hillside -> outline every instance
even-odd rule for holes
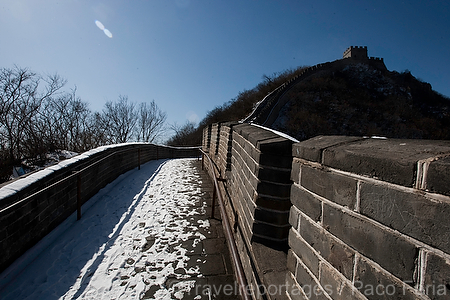
[[[387,70],[382,59],[366,57],[362,59],[345,58],[343,59],[307,68],[303,67],[275,74],[271,77],[263,76],[263,81],[255,88],[242,92],[233,100],[209,112],[196,128],[192,127],[181,136],[168,142],[172,145],[201,145],[201,136],[203,128],[212,123],[228,121],[239,121],[247,118],[260,100],[259,110],[271,111],[270,118],[266,119],[266,115],[249,118],[254,122],[286,133],[299,140],[304,140],[319,135],[381,136],[392,138],[429,139],[450,139],[450,99],[432,90],[431,85],[416,78],[409,71],[399,72]],[[354,51],[363,51],[367,54],[366,47],[349,47]],[[278,88],[269,101],[260,101]],[[278,103],[279,109],[273,109],[274,103]]]
[[[417,79],[407,71],[401,73],[378,69],[362,63],[349,65],[336,70],[327,70],[319,72],[298,83],[282,96],[287,98],[286,104],[281,110],[276,120],[271,127],[286,133],[300,140],[307,139],[319,135],[332,135],[383,136],[393,138],[437,139],[450,139],[450,99],[432,90],[431,85]]]
[[[256,104],[260,101],[267,95],[285,82],[294,78],[304,71],[307,67],[298,67],[298,68],[282,71],[284,72],[275,73],[269,76],[265,75],[262,76],[263,81],[253,88],[239,93],[235,98],[220,106],[216,107],[212,110],[208,112],[206,116],[201,120],[197,127],[194,127],[193,124],[187,123],[183,127],[176,130],[176,134],[167,143],[168,145],[175,146],[196,146],[201,145],[203,128],[208,125],[214,123],[232,121],[240,121],[250,114],[251,114]]]

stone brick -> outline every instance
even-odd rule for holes
[[[294,158],[292,164],[291,174],[290,179],[295,183],[300,183],[300,172],[301,164],[302,164],[298,159]]]
[[[274,271],[279,272],[286,271],[287,263],[287,256],[286,252],[275,250],[271,248],[261,244],[253,243],[251,247],[255,260],[256,260],[258,269],[264,273],[266,273]]]
[[[270,131],[265,130],[261,128],[247,124],[240,124],[233,127],[233,130],[243,137],[245,139],[252,143],[255,148],[257,147],[258,143],[258,142],[269,139],[276,138],[279,136]]]
[[[233,140],[232,145],[233,149],[237,147],[238,146],[243,150],[239,151],[240,153],[245,152],[249,155],[254,158],[255,162],[259,160],[260,151],[258,149],[242,136],[234,132],[233,136]]]
[[[287,238],[277,239],[270,238],[266,236],[262,236],[255,234],[254,234],[251,239],[250,243],[254,243],[252,244],[258,243],[266,246],[279,251],[287,252],[288,250],[288,240]]]
[[[263,166],[270,166],[288,169],[290,169],[292,164],[292,157],[290,156],[285,156],[277,155],[273,154],[261,153],[259,157],[259,160],[256,156],[255,159]]]
[[[257,207],[255,210],[254,215],[254,219],[260,221],[280,226],[284,226],[289,224],[289,211],[281,211],[269,210]]]
[[[252,237],[253,233],[252,232],[251,224],[253,224],[254,223],[244,217],[239,213],[239,209],[237,207],[238,213],[238,222],[239,226],[242,230],[243,234],[243,238],[244,238],[247,244],[250,244]]]
[[[45,187],[49,187],[45,192],[35,195],[12,213],[7,213],[0,220],[0,226],[9,239],[1,241],[12,251],[5,252],[0,259],[0,272],[19,256],[48,233],[76,210],[76,176],[50,188],[52,184],[66,178],[76,170],[84,169],[95,162],[100,162],[82,172],[82,204],[108,183],[124,172],[137,166],[137,145],[127,145],[122,147],[104,150],[71,164],[61,163],[65,166],[57,171],[51,167],[44,171],[47,175],[39,178],[39,180],[31,184],[23,190],[17,191],[15,200],[22,199]],[[156,149],[161,149],[160,153],[172,154],[172,152],[179,153],[179,157],[188,156],[196,156],[198,152],[196,148],[189,150],[162,147],[151,145],[139,145],[141,152],[141,163],[146,162],[147,152],[152,152]],[[34,175],[29,175],[28,180],[32,179]],[[120,150],[121,154],[113,154]],[[13,216],[14,220],[7,220]]]
[[[293,300],[310,300],[303,293],[303,292],[300,287],[296,282],[293,275],[292,274],[288,272],[286,275],[286,283],[287,295],[288,293],[290,299]]]
[[[298,231],[299,230],[298,228],[300,216],[299,217],[300,211],[294,206],[292,206],[290,210],[289,221],[289,222],[294,229]]]
[[[290,209],[291,205],[291,203],[289,197],[279,197],[263,195],[255,194],[255,196],[253,200],[256,205],[265,208],[276,210],[285,211]]]
[[[256,191],[260,194],[271,196],[282,197],[288,197],[290,196],[291,184],[271,183],[273,182],[260,181],[257,185]]]
[[[346,211],[324,204],[323,221],[324,227],[349,246],[378,263],[384,268],[402,280],[412,280],[415,267],[415,261],[418,255],[418,250],[416,246],[398,234],[358,216],[350,214]]]
[[[357,187],[357,182],[355,179],[342,175],[323,170],[318,169],[303,165],[301,169],[301,185],[307,189],[329,200],[352,209],[355,208]]]
[[[280,168],[291,169],[292,157],[289,155],[280,155],[280,153],[266,152],[261,152],[257,147],[257,143],[256,145],[245,139],[245,137],[238,134],[233,134],[233,148],[240,149],[242,150],[236,150],[243,155],[244,151],[254,161],[262,166],[270,166]]]
[[[296,279],[303,291],[310,300],[320,300],[325,299],[329,300],[330,299],[326,294],[326,293],[318,282],[315,280],[318,280],[307,271],[307,267],[303,263],[299,262],[297,265],[297,274]]]
[[[428,190],[435,193],[438,193],[450,196],[450,187],[448,183],[450,182],[450,157],[446,157],[437,160],[430,163],[428,170],[426,181],[426,185]]]
[[[239,143],[235,143],[235,144],[232,150],[232,156],[234,159],[238,159],[240,162],[240,164],[245,164],[248,168],[254,175],[258,174],[259,166],[259,165],[242,147]]]
[[[363,139],[360,137],[336,136],[318,136],[299,143],[295,143],[292,148],[292,156],[315,162],[322,162],[322,153],[325,149],[333,146],[345,144]]]
[[[450,153],[450,141],[416,140],[384,139],[367,139],[343,145],[327,148],[323,155],[323,164],[338,169],[361,175],[365,175],[389,182],[409,187],[413,187],[415,182],[415,178],[418,161],[434,157],[443,153]]]
[[[277,137],[267,140],[260,141],[257,148],[263,153],[274,154],[274,155],[291,157],[292,155],[292,146],[293,142],[290,140],[283,137],[278,137],[277,135]]]
[[[412,281],[403,282],[390,274],[380,269],[366,259],[360,257],[357,263],[357,267],[355,271],[355,277],[354,286],[366,297],[371,300],[388,299],[403,299],[407,300],[420,299],[428,299],[424,295],[412,288],[409,284],[412,284]]]
[[[314,286],[318,283],[314,280],[315,278],[307,271],[310,271],[305,264],[299,261],[298,261],[297,265],[296,276],[295,278],[301,288],[302,287],[308,286],[310,287]],[[318,265],[317,268],[318,270]]]
[[[252,198],[256,191],[256,189],[258,185],[258,179],[249,173],[245,166],[241,167],[238,160],[233,160],[233,162],[235,166],[233,170],[233,172],[239,181],[237,182],[238,186],[245,190],[248,197],[245,197],[252,199]]]
[[[308,243],[302,239],[295,230],[291,228],[289,232],[289,245],[293,251],[308,268],[318,279],[319,276],[319,263],[320,259],[314,252]]]
[[[257,171],[256,175],[260,180],[272,182],[282,183],[286,183],[286,184],[291,182],[290,177],[291,170],[289,169],[273,168],[262,166],[260,166]]]
[[[290,249],[288,250],[287,259],[287,270],[293,274],[295,275],[295,273],[297,265],[297,258],[296,258],[292,249]]]
[[[426,270],[424,284],[425,293],[432,299],[450,299],[450,260],[444,258],[440,256],[433,253],[428,253],[427,257]]]
[[[247,140],[258,149],[260,149],[260,145],[265,143],[267,141],[271,141],[275,139],[279,138],[279,136],[272,132],[265,130],[264,129],[252,126],[251,132],[252,133],[248,135]],[[270,146],[266,146],[267,149],[270,150]],[[284,145],[280,145],[282,149]]]
[[[285,281],[286,271],[273,271],[269,270],[263,273],[263,281],[266,291],[268,298],[272,300],[287,300],[286,293],[287,289],[286,288]]]
[[[254,220],[254,212],[255,208],[254,206],[250,206],[251,204],[249,199],[243,195],[242,190],[238,189],[237,188],[235,197],[233,199],[233,203],[234,207],[241,218],[245,218],[249,224],[253,224]]]
[[[253,224],[252,232],[256,235],[260,236],[261,237],[266,237],[270,239],[279,240],[284,240],[288,238],[289,228],[290,230],[290,225],[282,226],[276,226],[276,225],[259,222],[256,219]]]
[[[347,278],[351,280],[352,279],[355,254],[353,250],[346,245],[339,241],[332,235],[319,225],[302,216],[300,222],[300,233],[303,238],[307,242],[326,260],[335,268]]]
[[[333,300],[341,300],[354,299],[367,300],[357,289],[355,289],[350,281],[344,277],[336,270],[325,263],[321,261],[320,266],[320,283],[327,293],[331,296]]]
[[[291,188],[291,200],[293,205],[311,218],[315,221],[319,221],[321,219],[322,211],[322,202],[311,194],[307,192],[299,186],[297,184],[293,184]]]
[[[405,234],[413,237],[427,244],[440,249],[450,254],[450,233],[448,224],[448,220],[450,213],[450,203],[428,198],[421,193],[408,192],[392,188],[385,185],[380,185],[369,183],[362,183],[360,191],[360,212],[365,215]]]

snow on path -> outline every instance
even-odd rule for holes
[[[83,215],[80,221],[75,222],[72,216],[60,226],[69,228],[59,236],[7,286],[0,290],[1,299],[136,299],[149,298],[166,299],[181,298],[195,283],[188,278],[201,277],[198,268],[187,268],[187,249],[182,248],[182,241],[192,241],[193,246],[204,238],[198,229],[210,226],[208,220],[200,221],[192,216],[206,213],[202,199],[201,179],[190,159],[152,161],[142,166],[140,170],[132,170],[122,175],[102,190],[83,207]],[[178,283],[167,286],[167,281],[171,278],[179,279]]]

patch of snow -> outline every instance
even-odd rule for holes
[[[256,124],[252,123],[251,124],[251,125],[270,131],[280,136],[281,137],[288,139],[294,142],[294,143],[298,143],[299,141],[296,139],[286,134],[281,132],[274,129],[268,128],[261,125]]]
[[[192,182],[201,183],[200,175],[196,173],[189,159],[151,161],[141,166],[141,170],[132,170],[120,176],[88,201],[82,208],[82,220],[76,221],[76,212],[0,275],[0,293],[4,299],[140,299],[145,296],[149,298],[165,299],[180,298],[193,287],[194,281],[188,279],[194,277],[203,277],[198,267],[187,267],[189,259],[184,243],[195,245],[205,238],[198,229],[210,227],[208,221],[192,222],[193,216],[205,213],[200,185]]]
[[[109,149],[114,148],[120,147],[126,145],[131,145],[123,142],[123,144],[117,144],[105,146],[102,146],[74,156],[75,152],[66,151],[62,151],[62,155],[66,157],[72,156],[71,157],[62,161],[57,164],[54,164],[17,180],[3,186],[0,190],[0,200],[9,196],[17,191],[19,191],[27,187],[33,183],[42,179],[56,171],[80,161],[84,159],[88,158],[93,155]],[[144,143],[132,143],[135,144],[146,144]]]

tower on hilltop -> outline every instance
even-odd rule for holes
[[[348,48],[347,48],[344,53],[343,56],[344,60],[346,58],[351,58],[355,59],[362,60],[368,59],[368,55],[367,46],[360,46],[362,47],[356,46],[352,46]]]
[[[368,57],[368,53],[367,46],[351,46],[344,51],[343,56],[343,60],[347,63],[353,64],[357,64],[361,63],[368,64],[376,68],[383,70],[387,70],[387,69],[384,63],[384,59],[383,58],[375,57]]]

